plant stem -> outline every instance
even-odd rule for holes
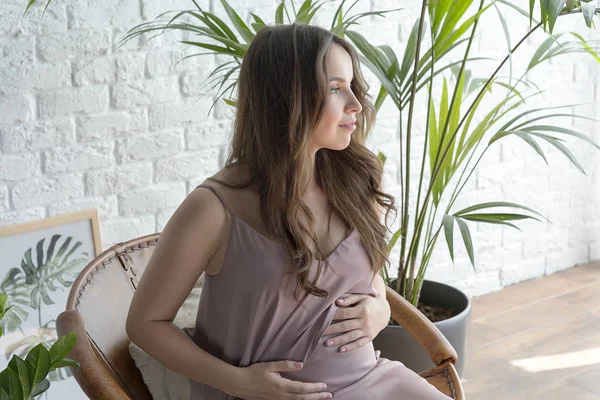
[[[400,129],[399,145],[400,153],[399,165],[400,175],[400,196],[402,200],[404,197],[404,181],[403,158],[403,132],[402,113],[402,109],[399,109]],[[396,291],[404,296],[405,291],[404,280],[400,278],[404,275],[404,261],[401,254],[397,275]],[[401,215],[404,216],[406,212],[406,205],[403,201],[401,207]],[[403,221],[402,219],[400,228],[403,238],[406,234],[406,232],[402,230],[402,225]],[[402,238],[401,241],[402,244]]]
[[[396,285],[396,290],[400,291],[401,271],[405,265],[405,257],[407,230],[409,219],[408,215],[410,186],[410,153],[411,145],[412,123],[414,107],[416,95],[416,90],[419,66],[419,57],[422,39],[423,26],[428,2],[424,0],[422,2],[421,14],[419,24],[415,54],[412,86],[411,91],[411,101],[409,107],[409,111],[407,125],[406,156],[406,189],[404,195],[404,207],[402,226],[402,239],[399,272],[398,279]],[[405,271],[403,271],[402,277],[405,277]]]
[[[419,301],[422,285],[421,283],[424,277],[426,267],[429,263],[430,258],[434,249],[436,241],[442,227],[440,226],[431,240],[428,246],[428,249],[423,259],[422,259],[417,278],[417,283],[414,292],[409,300],[416,308]]]
[[[429,136],[425,134],[425,138],[423,148],[422,160],[419,181],[419,185],[417,195],[417,199],[415,207],[415,214],[413,215],[418,215],[418,211],[420,202],[425,166],[425,161],[427,152],[428,140]],[[432,45],[431,65],[430,72],[431,75],[430,80],[428,95],[428,99],[431,99],[432,95],[432,90],[433,84],[435,57],[434,45]],[[425,132],[429,132],[429,123],[431,108],[431,101],[429,101],[428,106],[426,120],[427,118]],[[435,40],[433,30],[431,28],[430,30],[432,42],[433,44]],[[412,232],[416,231],[417,225],[417,218],[415,218],[415,224]]]

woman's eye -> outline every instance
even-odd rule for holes
[[[338,88],[331,88],[331,92],[334,93],[338,93],[341,88],[337,87]]]

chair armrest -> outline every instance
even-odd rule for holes
[[[449,361],[455,364],[458,358],[455,350],[435,325],[416,308],[399,294],[391,288],[386,285],[386,299],[390,305],[392,318],[402,326],[417,342],[425,351],[436,366],[440,365],[447,361]]]
[[[76,332],[76,343],[72,351],[68,357],[80,363],[80,367],[69,367],[78,383],[82,389],[91,400],[130,400],[130,398],[115,379],[112,374],[108,369],[99,359],[89,342],[82,317],[77,311],[71,310],[67,310],[58,315],[56,324],[58,336],[61,337],[71,332]]]

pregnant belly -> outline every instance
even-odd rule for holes
[[[327,339],[338,336],[337,334],[323,336],[317,345],[310,359],[306,361],[302,370],[297,372],[283,373],[281,375],[288,379],[304,382],[322,382],[328,385],[327,391],[332,392],[339,390],[356,382],[365,376],[377,365],[377,361],[372,341],[353,351],[345,353],[338,352],[339,346],[328,347],[324,345]]]

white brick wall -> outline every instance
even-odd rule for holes
[[[176,42],[187,35],[173,31],[149,41],[140,38],[115,51],[113,47],[128,29],[167,10],[193,8],[191,0],[163,1],[102,0],[98,1],[53,0],[42,20],[43,1],[22,17],[25,1],[0,0],[0,227],[92,207],[99,209],[103,246],[162,230],[175,209],[194,187],[221,167],[231,132],[232,109],[220,103],[207,115],[214,98],[201,96],[197,90],[220,59],[210,56],[181,59],[199,51]],[[429,278],[449,282],[474,296],[600,258],[600,153],[577,141],[568,144],[589,174],[583,176],[555,151],[546,146],[549,167],[523,143],[513,138],[504,139],[488,152],[455,208],[486,201],[502,200],[520,202],[540,210],[552,223],[523,222],[521,232],[495,226],[470,224],[476,251],[476,265],[473,269],[459,238],[456,242],[454,266],[441,236],[428,273]],[[544,96],[529,102],[530,108],[585,102],[593,103],[576,111],[599,119],[600,110],[595,104],[598,97],[598,65],[585,55],[572,55],[538,68],[530,79],[548,89]],[[389,101],[381,108],[378,124],[367,145],[375,152],[382,150],[388,157],[385,173],[386,190],[399,196],[398,113]],[[419,7],[408,7],[384,20],[371,19],[360,26],[360,31],[374,43],[391,45],[401,55]],[[473,47],[479,56],[504,57],[506,45],[497,17],[490,12]],[[413,142],[412,191],[416,190],[423,138],[425,107],[417,108]],[[275,0],[253,1],[251,6],[240,0],[230,1],[245,19],[251,11],[272,22]],[[531,37],[513,61],[517,77],[544,36],[540,33]],[[587,121],[562,118],[561,125],[586,132],[600,142],[597,126]],[[558,31],[577,30],[594,41],[599,34],[581,28],[579,16],[559,21]],[[398,2],[388,0],[372,0],[359,2],[357,11],[395,8]],[[528,24],[520,17],[509,18],[513,45]],[[225,17],[220,2],[204,0],[199,4]],[[492,71],[496,63],[480,64],[476,77]],[[371,72],[363,68],[374,96],[378,87]],[[392,266],[397,266],[398,248],[392,252]],[[329,24],[332,15],[322,15],[318,20]],[[335,7],[327,5],[323,9],[333,13]]]

